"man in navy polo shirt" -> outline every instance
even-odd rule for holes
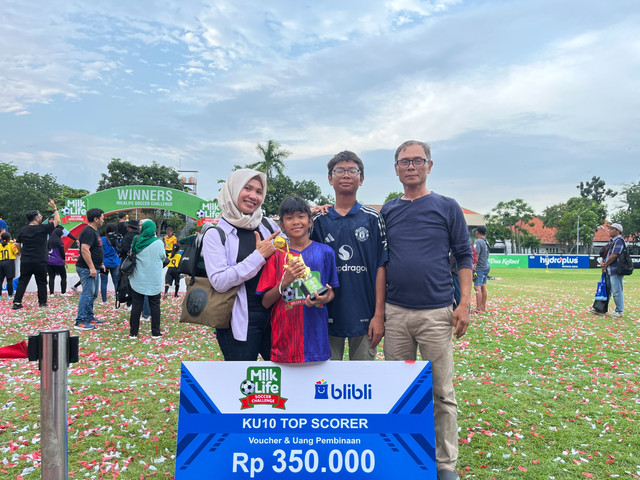
[[[386,203],[382,208],[387,230],[389,253],[385,313],[386,317],[384,351],[386,360],[415,360],[419,347],[422,358],[432,362],[433,394],[437,472],[439,480],[455,480],[459,478],[455,470],[458,454],[457,406],[453,384],[452,332],[458,339],[464,335],[468,327],[473,258],[467,227],[462,210],[455,200],[428,190],[426,185],[427,177],[433,165],[430,148],[426,142],[406,141],[395,151],[395,171],[404,187],[404,195]],[[456,310],[452,308],[454,292],[449,259],[450,250],[457,261],[460,287],[463,294]]]
[[[374,360],[379,342],[384,334],[384,296],[386,280],[384,266],[388,259],[387,244],[384,222],[379,211],[356,202],[357,191],[364,181],[364,166],[362,160],[353,152],[343,151],[332,158],[328,163],[328,179],[336,194],[336,202],[325,215],[314,215],[311,239],[329,245],[335,252],[340,287],[336,288],[334,300],[327,305],[329,316],[329,336],[331,351],[331,360],[343,360],[345,339],[349,341],[349,360]]]

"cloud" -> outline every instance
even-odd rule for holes
[[[201,178],[225,178],[232,164],[256,161],[255,144],[273,138],[293,152],[289,169],[297,179],[314,178],[326,188],[324,166],[331,155],[346,148],[355,151],[371,162],[362,196],[374,204],[379,193],[398,189],[388,161],[395,147],[409,137],[432,141],[437,165],[433,180],[450,195],[467,194],[478,180],[491,187],[491,193],[479,199],[493,207],[493,195],[507,195],[508,183],[517,175],[543,182],[529,191],[526,185],[517,189],[539,199],[559,194],[572,195],[584,172],[598,172],[597,158],[631,159],[640,149],[636,136],[640,103],[636,85],[640,72],[639,20],[634,2],[622,1],[614,9],[596,2],[482,2],[395,0],[375,2],[360,0],[339,4],[324,2],[299,4],[276,0],[254,8],[248,16],[244,5],[230,1],[205,4],[169,1],[161,8],[151,8],[147,2],[111,3],[80,2],[56,4],[10,3],[3,13],[7,19],[0,31],[0,104],[1,158],[62,171],[83,172],[68,177],[69,185],[81,179],[92,190],[111,156],[137,162],[154,161],[201,170]],[[554,178],[543,179],[539,169],[554,168]],[[60,156],[47,161],[46,151]]]

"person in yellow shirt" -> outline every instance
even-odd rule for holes
[[[9,233],[5,231],[0,236],[1,241],[0,246],[0,293],[5,279],[6,277],[7,285],[7,289],[8,297],[11,299],[14,293],[13,286],[13,282],[15,275],[15,261],[19,251]]]
[[[178,240],[174,234],[172,227],[167,227],[165,236],[163,238],[164,246],[167,257],[172,253],[174,245],[177,245]]]
[[[178,293],[180,286],[180,274],[178,270],[178,266],[182,255],[182,250],[179,250],[179,245],[175,243],[171,252],[168,253],[167,256],[169,260],[167,271],[165,277],[165,287],[164,298],[166,298],[168,294],[168,291],[173,282],[175,284],[175,290],[174,297],[178,297]]]

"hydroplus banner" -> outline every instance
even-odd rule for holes
[[[390,362],[322,362],[290,365],[267,362],[183,362],[182,366],[175,480],[198,479],[292,479],[347,478],[353,479],[436,478],[431,366],[429,362]]]
[[[566,269],[590,268],[588,255],[530,255],[528,258],[529,268],[545,268]]]

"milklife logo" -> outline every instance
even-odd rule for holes
[[[275,408],[285,409],[285,403],[288,399],[281,397],[281,380],[282,376],[280,367],[248,367],[246,377],[240,382],[240,390],[245,397],[239,399],[242,405],[241,409],[252,408],[256,405],[270,405]]]
[[[218,204],[217,200],[212,200],[214,201],[203,203],[201,204],[201,208],[196,212],[196,216],[201,219],[202,218],[215,218],[221,211]]]
[[[86,215],[87,207],[87,203],[86,199],[81,198],[77,199],[67,199],[65,206],[61,209],[60,214],[64,216],[67,216],[71,215],[76,216],[81,216]]]
[[[323,379],[315,383],[315,399],[330,400],[372,400],[372,384],[343,384],[339,385],[335,384],[328,384],[326,380]]]

